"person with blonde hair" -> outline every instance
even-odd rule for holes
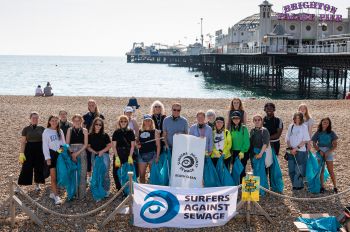
[[[140,179],[140,183],[145,183],[145,177],[147,165],[148,165],[150,169],[154,158],[156,162],[158,162],[161,149],[160,148],[160,142],[159,131],[155,129],[155,126],[151,115],[147,114],[143,116],[142,126],[139,133],[140,136],[138,140],[137,145],[139,149],[138,160],[137,159]]]
[[[230,104],[230,106],[227,117],[227,126],[226,126],[228,130],[231,130],[231,119],[233,115],[233,112],[238,111],[240,112],[241,122],[242,124],[246,125],[247,121],[247,115],[245,111],[244,110],[243,104],[241,100],[242,99],[237,98],[233,98]]]
[[[310,138],[312,135],[312,129],[314,122],[314,121],[309,113],[309,112],[308,108],[306,104],[302,103],[303,104],[300,104],[298,108],[298,112],[302,113],[303,115],[304,125],[306,125],[308,129],[309,134]]]
[[[150,114],[155,125],[155,129],[159,131],[159,135],[161,139],[163,136],[163,122],[165,118],[166,118],[164,104],[157,100],[153,102],[151,106]],[[160,140],[161,151],[162,151],[165,145],[164,141],[162,140]]]
[[[135,132],[128,127],[129,123],[129,119],[127,115],[122,115],[118,117],[117,128],[114,132],[112,136],[112,148],[114,153],[113,160],[113,176],[117,191],[121,188],[121,184],[117,174],[117,172],[121,165],[127,162],[132,161],[133,164],[133,157],[135,146]],[[115,164],[117,159],[120,160],[120,166]]]
[[[68,129],[66,139],[66,143],[70,145],[70,151],[72,152],[71,157],[74,162],[80,161],[80,183],[78,189],[78,198],[83,199],[86,195],[86,188],[87,166],[87,156],[86,151],[88,144],[88,130],[82,126],[83,124],[83,117],[79,114],[75,114],[72,118],[73,126]]]

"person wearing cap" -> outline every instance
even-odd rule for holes
[[[237,156],[241,161],[244,168],[244,169],[241,174],[240,179],[242,182],[242,178],[246,176],[246,166],[249,159],[250,137],[248,129],[242,122],[241,119],[241,113],[238,111],[234,111],[231,115],[231,128],[230,132],[231,132],[232,145],[231,149],[232,155],[233,164]]]
[[[213,148],[213,132],[211,127],[206,124],[205,119],[205,114],[203,111],[199,111],[196,115],[197,123],[191,126],[189,133],[189,134],[194,136],[203,138],[204,136],[206,139],[206,141],[205,154],[210,156],[211,154],[212,156]]]
[[[215,129],[216,119],[216,114],[214,110],[213,109],[209,109],[206,113],[206,117],[207,123],[213,130]]]
[[[188,134],[188,120],[180,115],[181,109],[181,104],[179,103],[174,103],[172,106],[172,115],[169,116],[164,119],[163,124],[163,133],[165,145],[166,149],[168,149],[172,152],[173,140],[173,136],[176,134]]]
[[[247,121],[247,115],[245,111],[244,112],[243,104],[241,100],[242,99],[237,98],[233,98],[230,105],[230,110],[228,111],[227,124],[226,128],[229,130],[231,130],[231,119],[233,115],[233,112],[238,111],[240,112],[240,119],[242,124],[246,125]]]
[[[265,104],[264,109],[266,115],[263,119],[263,126],[269,131],[270,137],[270,142],[271,148],[273,148],[277,156],[278,154],[279,156],[280,146],[280,138],[282,133],[283,127],[283,123],[281,119],[275,116],[275,112],[276,108],[274,103],[270,102]]]
[[[160,145],[160,140],[159,131],[155,129],[155,125],[152,119],[152,116],[148,114],[144,115],[141,128],[139,132],[139,138],[137,142],[137,146],[139,150],[138,157],[137,156],[139,174],[140,178],[140,183],[145,183],[145,176],[147,167],[148,165],[151,170],[151,166],[154,159],[158,163],[161,148]]]
[[[164,104],[157,100],[152,103],[150,111],[150,115],[151,115],[155,125],[156,130],[158,130],[160,134],[160,138],[164,137],[163,136],[163,123],[165,118],[166,118],[164,106]],[[161,148],[161,152],[162,152],[165,146],[164,140],[161,139],[160,142]]]
[[[134,133],[137,140],[139,133],[139,127],[137,122],[133,117],[134,109],[130,106],[126,106],[124,109],[124,115],[128,116],[129,122],[128,126]]]
[[[224,117],[216,117],[215,122],[215,126],[213,132],[213,152],[211,156],[212,160],[215,166],[220,156],[224,155],[224,162],[229,171],[230,169],[231,157],[231,153],[232,141],[231,134],[225,127],[225,122]]]

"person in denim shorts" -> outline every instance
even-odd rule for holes
[[[139,132],[138,146],[139,150],[138,159],[138,163],[140,179],[140,183],[145,183],[145,177],[147,165],[151,168],[152,163],[155,158],[156,163],[158,161],[161,148],[160,143],[160,138],[159,131],[155,129],[155,125],[151,115],[147,114],[148,115],[144,115],[142,124],[141,129]]]

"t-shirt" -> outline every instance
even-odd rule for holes
[[[215,145],[216,150],[220,151],[221,149],[223,152],[225,142],[224,139],[224,132],[218,133],[215,130],[214,135],[214,139],[213,137],[214,143],[214,147]]]
[[[311,129],[314,123],[314,120],[311,118],[309,118],[306,122],[305,120],[303,124],[307,126],[308,130],[309,130],[310,127]]]
[[[268,130],[264,127],[260,128],[255,128],[251,130],[250,135],[250,143],[253,148],[257,148],[261,149],[263,146],[264,145],[269,145],[270,139],[270,135]]]
[[[277,117],[273,117],[269,118],[270,117],[265,116],[263,120],[263,125],[269,132],[270,136],[277,133],[277,129],[283,129],[283,123],[281,119]]]
[[[317,131],[312,137],[312,141],[316,143],[317,143],[318,147],[325,147],[332,148],[332,142],[337,139],[338,139],[338,137],[334,131],[332,131],[329,133],[323,131],[321,132]]]
[[[288,142],[289,141],[292,148],[296,148],[301,142],[306,142],[310,141],[310,137],[308,129],[306,125],[305,124],[299,125],[291,124],[290,126],[289,124],[288,130],[286,134],[286,142]],[[302,146],[299,150],[300,151],[306,151],[306,146]]]
[[[135,135],[133,131],[134,130],[128,129],[119,129],[115,130],[112,136],[112,141],[116,141],[117,143],[117,147],[125,147],[130,148],[132,140],[133,141],[135,141]]]
[[[111,141],[109,135],[105,133],[101,134],[100,133],[98,134],[93,133],[93,134],[90,133],[88,137],[88,143],[92,149],[98,152],[104,149]]]
[[[32,125],[25,127],[22,131],[22,136],[25,136],[27,142],[42,142],[42,135],[45,129],[44,127],[35,125],[36,126]]]
[[[139,140],[141,144],[141,148],[139,150],[140,153],[146,153],[156,151],[157,146],[156,145],[156,141],[154,141],[155,137],[155,130],[143,130],[145,131],[140,130],[139,133]],[[152,142],[149,142],[150,141]]]
[[[181,116],[175,119],[174,120],[172,116],[169,116],[165,118],[163,122],[163,132],[164,130],[167,134],[167,141],[169,146],[172,147],[173,145],[173,137],[176,133],[183,134],[188,134],[188,123],[187,119]]]
[[[42,136],[43,147],[43,151],[45,158],[45,160],[51,159],[50,153],[50,149],[54,151],[56,151],[62,146],[65,144],[65,138],[62,130],[60,130],[60,137],[58,137],[58,135],[57,131],[50,128],[46,128],[43,133]]]
[[[85,124],[86,130],[87,128],[89,132],[93,121],[97,116],[96,113],[89,112],[87,113],[83,116],[84,122],[84,126]],[[106,118],[103,116],[104,115],[100,113],[99,117],[104,120]]]

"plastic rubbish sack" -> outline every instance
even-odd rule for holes
[[[204,187],[220,187],[220,180],[217,173],[216,169],[210,157],[208,156],[205,157],[204,168],[203,180],[204,182]]]
[[[309,231],[316,232],[324,231],[325,232],[336,232],[341,227],[336,217],[332,216],[328,217],[314,218],[306,218],[298,217],[297,220],[298,221],[303,223],[306,224],[309,230]]]
[[[308,186],[308,191],[312,193],[316,194],[320,193],[321,185],[320,177],[322,169],[322,168],[325,164],[324,160],[319,153],[314,154],[310,151],[309,150],[308,158],[306,166],[306,178]],[[329,174],[327,168],[325,168],[324,175],[324,182],[326,182],[329,176]]]
[[[232,174],[233,184],[234,186],[238,186],[239,185],[241,181],[240,177],[242,172],[243,172],[244,168],[243,163],[242,165],[241,161],[238,156],[235,159],[233,166],[231,176]]]
[[[133,172],[133,178],[132,176],[133,182],[137,182],[137,179],[134,165],[126,162],[117,170],[117,174],[121,185],[122,186],[129,180],[128,173],[129,172]],[[124,189],[124,194],[127,195],[129,194],[129,186],[126,186]]]
[[[283,180],[282,173],[277,157],[277,156],[273,148],[272,149],[272,154],[273,162],[271,166],[270,167],[270,182],[271,190],[275,192],[282,193],[284,188],[284,184]]]
[[[233,186],[234,184],[232,177],[225,164],[224,163],[224,156],[222,155],[219,159],[216,166],[216,170],[221,184],[221,186]]]
[[[159,184],[164,186],[168,186],[169,184],[169,180],[171,163],[171,157],[170,152],[171,151],[167,150],[163,152],[161,156],[163,156],[162,161],[163,159],[163,163],[159,164],[161,165],[160,169],[160,173],[159,178],[160,182]]]
[[[107,193],[103,185],[105,174],[107,170],[103,160],[103,157],[97,156],[96,157],[94,163],[92,175],[90,183],[90,188],[93,198],[95,201],[99,201],[106,197],[107,195]]]
[[[267,189],[269,188],[266,174],[265,161],[266,154],[265,151],[260,159],[256,159],[255,157],[256,156],[252,157],[253,175],[255,176],[259,176],[260,178],[260,186],[261,186]],[[254,148],[254,154],[258,154],[260,151],[260,149]],[[260,195],[264,196],[265,194],[265,190],[264,192],[261,188],[260,191],[259,189]]]
[[[152,163],[152,165],[150,171],[150,176],[149,183],[153,185],[158,185],[162,184],[160,182],[160,173],[161,167],[160,169],[162,162],[161,164],[160,158],[157,164],[155,161],[155,159]]]
[[[77,193],[77,191],[80,181],[80,177],[81,163],[79,158],[76,163],[70,157],[68,149],[70,145],[66,144],[62,146],[63,150],[59,155],[57,160],[56,169],[56,177],[57,185],[66,189],[67,193],[67,196],[68,200],[72,200]]]

